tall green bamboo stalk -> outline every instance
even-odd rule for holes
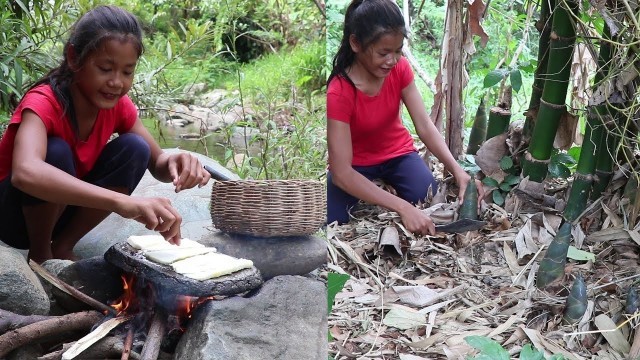
[[[561,118],[566,112],[566,98],[576,34],[573,17],[577,14],[578,6],[576,0],[564,0],[556,6],[553,16],[549,55],[546,77],[540,105],[528,150],[523,161],[523,176],[528,176],[532,181],[541,182],[546,177],[554,139]]]
[[[538,55],[538,64],[534,75],[534,79],[529,107],[525,114],[526,116],[523,133],[526,142],[529,140],[533,131],[536,116],[538,111],[545,82],[545,76],[547,68],[549,53],[549,45],[551,30],[551,15],[556,6],[556,0],[541,0],[541,5],[540,18],[536,24],[536,27],[540,33]]]
[[[606,133],[607,128],[605,124],[612,121],[612,117],[607,104],[607,99],[603,99],[603,102],[597,105],[589,106],[587,110],[587,121],[585,129],[585,136],[582,145],[581,152],[570,193],[564,213],[565,218],[570,221],[577,219],[580,214],[584,211],[591,190],[594,183],[598,152],[607,152],[602,149],[603,144],[602,140]],[[599,86],[609,73],[612,52],[610,40],[611,38],[609,27],[605,24],[603,35],[603,41],[601,41],[598,62],[598,68],[594,80],[595,87]]]

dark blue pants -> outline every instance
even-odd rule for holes
[[[121,135],[108,143],[98,158],[94,167],[82,180],[101,187],[120,187],[128,189],[128,194],[131,194],[143,176],[150,158],[150,147],[143,138],[136,134],[129,133]],[[30,245],[22,209],[22,207],[46,202],[44,200],[36,198],[17,189],[11,184],[11,175],[0,182],[0,240],[13,247],[23,249],[28,249]],[[58,168],[74,176],[76,173],[73,154],[68,144],[60,138],[49,138],[45,162]],[[57,223],[54,230],[53,236],[63,229],[72,217],[77,208],[76,206],[67,206]]]
[[[380,179],[393,187],[402,199],[414,204],[426,198],[430,187],[435,195],[437,184],[431,172],[417,152],[413,152],[389,160],[381,164],[372,166],[353,166],[353,169],[370,180]],[[337,221],[341,224],[349,221],[349,211],[359,200],[333,184],[331,172],[329,170],[327,178],[327,224]]]

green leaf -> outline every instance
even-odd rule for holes
[[[519,92],[522,86],[522,75],[519,69],[515,69],[510,72],[510,82],[512,87],[515,92]]]
[[[482,181],[483,184],[488,186],[497,188],[499,185],[498,181],[490,177],[485,177]]]
[[[502,69],[498,69],[490,72],[485,76],[483,84],[484,88],[488,88],[493,86],[497,84],[504,79],[507,73],[506,70]]]
[[[327,286],[328,308],[328,314],[330,314],[332,309],[336,294],[341,291],[344,286],[345,282],[351,277],[346,274],[341,274],[329,272],[327,276]]]
[[[582,147],[580,146],[576,146],[571,148],[567,151],[567,154],[572,157],[575,163],[577,163],[580,157]]]
[[[573,164],[577,163],[573,156],[570,155],[566,153],[559,153],[555,155],[551,158],[552,163],[553,161],[558,162],[564,164]]]
[[[497,342],[486,337],[480,336],[468,336],[463,339],[470,345],[481,352],[473,358],[479,360],[509,360],[510,358],[509,353]]]
[[[521,181],[519,176],[510,174],[502,181],[505,183],[511,185],[515,185],[519,183]]]
[[[521,350],[519,359],[522,360],[544,360],[545,358],[543,353],[534,348],[533,348],[531,344],[526,344]]]
[[[504,183],[501,183],[499,187],[502,191],[507,192],[511,191],[511,185],[507,184],[503,182]]]
[[[504,200],[504,195],[499,191],[496,190],[492,192],[492,196],[493,200],[496,205],[501,206],[504,204],[505,198]]]
[[[552,177],[559,178],[568,178],[571,174],[571,172],[569,168],[565,165],[561,163],[550,161],[548,169],[549,169],[549,173]]]
[[[500,162],[500,166],[502,170],[507,170],[513,167],[513,161],[510,156],[505,156],[501,158]]]
[[[569,246],[567,257],[578,261],[595,261],[595,255],[592,253],[578,249],[577,248],[573,246]]]
[[[559,354],[554,354],[556,355],[552,355],[548,360],[565,360],[565,357],[563,355]]]

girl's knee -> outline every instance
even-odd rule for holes
[[[149,144],[145,140],[142,136],[132,133],[127,133],[121,135],[113,141],[117,141],[122,148],[124,152],[131,156],[131,160],[138,162],[142,162],[147,163],[150,158],[151,153]]]
[[[75,175],[74,155],[69,144],[62,139],[57,137],[50,137],[47,142],[47,154],[46,152],[45,162],[53,166],[70,174]]]

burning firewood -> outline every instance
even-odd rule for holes
[[[57,288],[92,307],[95,309],[109,314],[116,315],[116,310],[100,302],[81,292],[72,286],[64,282],[53,275],[40,265],[30,259],[29,263],[30,267],[39,275],[48,281]]]
[[[144,345],[142,350],[141,357],[143,359],[148,359],[153,360],[157,359],[160,351],[160,348],[163,337],[165,335],[165,331],[167,316],[166,312],[159,308],[157,308],[155,313]]]
[[[10,331],[0,336],[0,359],[13,350],[24,345],[55,334],[68,331],[87,331],[98,322],[103,319],[103,315],[95,311],[84,311],[51,318],[28,325],[15,330]]]

